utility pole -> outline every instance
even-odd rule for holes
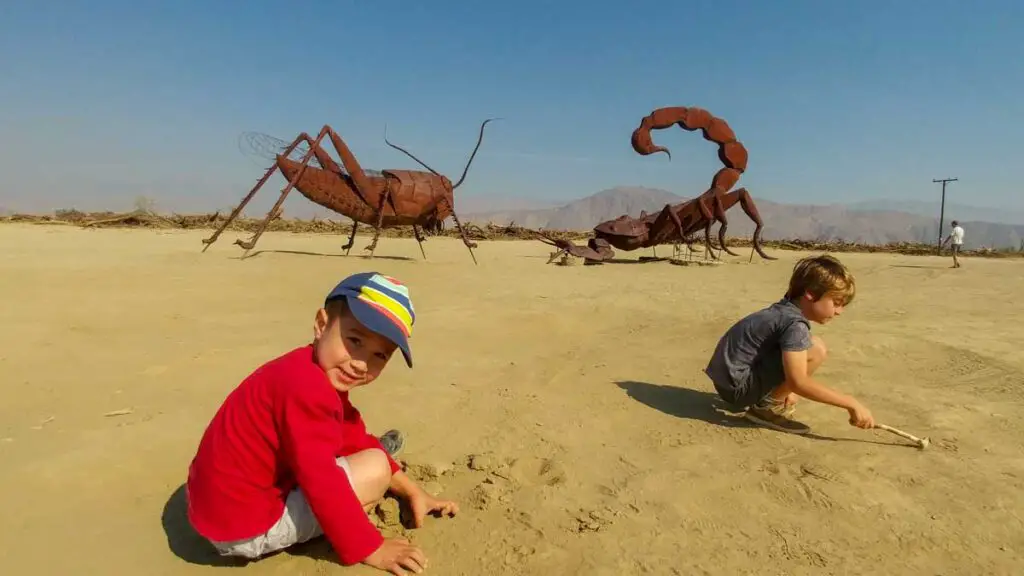
[[[943,233],[944,209],[946,194],[946,186],[948,182],[953,182],[958,181],[958,178],[947,178],[943,179],[933,179],[933,183],[942,183],[942,193],[938,228],[937,253],[941,255],[941,250]]]

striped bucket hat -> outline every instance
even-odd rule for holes
[[[364,272],[351,275],[343,279],[327,296],[325,303],[344,296],[352,313],[357,320],[369,329],[394,342],[402,352],[408,366],[412,368],[412,356],[408,341],[411,336],[415,318],[415,314],[408,288],[394,278],[375,272]]]

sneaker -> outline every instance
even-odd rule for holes
[[[795,403],[787,407],[784,401],[775,400],[769,392],[759,400],[756,404],[757,407],[777,413],[789,419],[793,419],[796,409]]]
[[[400,453],[404,447],[404,435],[398,430],[391,429],[381,436],[378,439],[388,454],[393,457]]]
[[[781,406],[776,409],[766,406],[760,405],[749,407],[745,414],[745,418],[753,422],[779,431],[796,434],[805,434],[810,432],[810,427],[789,417],[793,410],[784,412]]]

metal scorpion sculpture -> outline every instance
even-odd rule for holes
[[[734,256],[738,255],[726,246],[725,235],[728,223],[724,213],[738,203],[756,225],[753,235],[751,259],[755,250],[764,259],[777,260],[764,252],[761,245],[762,220],[749,192],[743,187],[729,193],[747,167],[748,151],[738,140],[726,121],[699,107],[663,107],[655,110],[644,118],[632,134],[631,143],[634,151],[644,156],[663,151],[671,158],[671,153],[667,148],[653,144],[650,132],[654,129],[665,129],[677,124],[686,131],[702,130],[703,139],[719,144],[718,157],[725,166],[714,175],[709,189],[696,198],[674,205],[667,205],[657,214],[641,213],[639,219],[625,215],[601,223],[593,228],[594,236],[586,246],[578,246],[567,240],[554,239],[542,231],[537,232],[538,239],[560,249],[552,257],[553,261],[560,253],[567,253],[594,262],[609,261],[614,255],[613,248],[628,251],[665,244],[685,243],[692,250],[692,235],[703,228],[706,252],[716,259],[711,243],[711,226],[716,221],[720,222],[719,239],[722,250]]]
[[[447,177],[438,173],[406,150],[388,141],[385,128],[385,143],[410,157],[429,171],[384,169],[380,171],[364,170],[346,144],[330,125],[325,125],[314,140],[305,131],[289,144],[283,147],[269,144],[286,142],[269,136],[251,133],[246,135],[251,148],[275,161],[224,222],[209,238],[203,239],[204,252],[237,216],[276,170],[280,170],[288,183],[260,226],[248,242],[239,239],[234,242],[247,251],[252,249],[272,219],[279,215],[281,206],[293,187],[314,203],[352,219],[353,227],[347,244],[342,247],[347,255],[353,245],[359,222],[374,226],[373,240],[365,249],[373,256],[382,228],[406,225],[411,225],[422,254],[426,258],[420,228],[439,233],[447,216],[452,217],[475,263],[476,259],[472,249],[478,245],[469,240],[454,210],[454,190],[462,184],[482,141],[485,126],[496,117],[482,121],[478,140],[459,180],[453,185]],[[337,164],[320,144],[324,138],[329,138],[340,157],[344,170]],[[308,146],[299,162],[288,157],[303,144]],[[319,166],[311,166],[313,157]]]

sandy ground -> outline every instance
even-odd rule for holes
[[[969,259],[956,271],[947,258],[840,254],[859,277],[859,298],[838,321],[814,329],[832,349],[820,378],[863,399],[880,421],[932,439],[932,448],[921,452],[894,435],[851,428],[842,410],[803,401],[797,411],[816,435],[799,438],[752,427],[719,407],[701,370],[720,333],[736,318],[780,298],[797,252],[776,252],[777,263],[738,258],[715,268],[656,263],[566,267],[544,265],[549,248],[538,242],[480,242],[477,268],[460,242],[436,237],[425,244],[429,260],[423,261],[413,240],[382,238],[374,261],[339,255],[344,238],[267,233],[251,258],[242,260],[231,232],[201,255],[202,231],[88,230],[54,226],[4,225],[0,227],[0,489],[5,504],[0,530],[0,574],[217,574],[227,567],[187,528],[180,489],[200,435],[222,398],[258,364],[309,339],[314,310],[327,290],[346,273],[374,268],[409,283],[418,311],[415,371],[394,360],[381,380],[353,395],[373,431],[399,427],[409,435],[404,458],[429,487],[461,502],[462,514],[407,533],[426,549],[433,574],[1020,574],[1024,565],[1024,327],[1024,262]],[[323,538],[228,573],[251,574],[380,574],[365,567],[341,568]],[[381,522],[389,535],[403,529]],[[360,235],[353,254],[369,241]]]

